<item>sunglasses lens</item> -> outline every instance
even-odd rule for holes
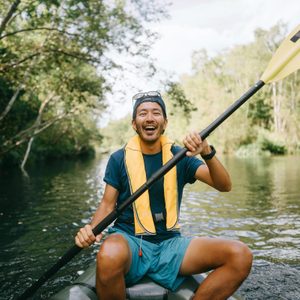
[[[139,93],[135,95],[134,95],[132,99],[133,100],[137,100],[145,96],[145,93]]]
[[[157,96],[161,97],[160,93],[155,91],[151,91],[153,92],[149,92],[148,91],[147,96],[154,97],[159,97]]]
[[[161,97],[161,94],[159,92],[155,91],[151,91],[149,92],[144,92],[144,93],[142,92],[137,94],[133,96],[132,100],[135,101],[145,97]]]

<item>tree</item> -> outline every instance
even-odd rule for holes
[[[26,154],[23,160],[24,167],[34,139],[44,131],[54,125],[66,120],[80,123],[80,118],[84,112],[89,117],[94,110],[101,112],[105,107],[105,93],[111,89],[107,80],[112,70],[121,68],[109,54],[113,52],[119,55],[129,55],[143,58],[145,62],[143,69],[147,72],[147,67],[152,68],[148,55],[149,46],[156,36],[146,28],[145,23],[156,21],[166,14],[162,7],[164,3],[160,4],[156,0],[107,1],[95,0],[87,1],[73,0],[55,1],[51,0],[13,1],[4,0],[0,4],[0,93],[5,96],[1,98],[0,109],[1,136],[0,143],[0,158],[17,149],[18,156]],[[25,107],[28,112],[26,120],[20,120],[20,107]]]
[[[197,113],[191,112],[191,123],[196,128],[202,129],[208,125],[257,81],[266,67],[272,56],[286,34],[286,26],[280,23],[268,30],[256,29],[254,41],[245,45],[238,45],[228,50],[224,50],[221,54],[210,58],[204,50],[195,51],[192,58],[194,75],[181,77],[179,85],[184,91],[188,99],[190,99],[197,109]],[[268,149],[281,149],[283,144],[293,153],[299,146],[299,118],[300,96],[296,92],[299,87],[299,75],[295,73],[282,81],[267,86],[258,93],[254,95],[248,103],[244,105],[229,118],[224,125],[220,126],[210,138],[214,142],[222,147],[224,152],[232,152],[242,146],[256,143],[257,148],[266,149],[262,141],[267,140],[269,144]],[[181,125],[183,131],[186,126],[183,121],[180,122],[176,114],[177,120]]]

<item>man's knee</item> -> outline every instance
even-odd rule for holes
[[[251,251],[247,245],[241,242],[237,241],[236,241],[234,242],[233,242],[230,248],[230,261],[232,265],[241,276],[246,277],[247,277],[250,271],[252,266],[253,256]]]
[[[101,246],[99,251],[97,255],[97,275],[100,280],[104,283],[108,281],[116,276],[124,276],[127,272],[129,268],[131,259],[130,249],[127,241],[122,235],[118,234],[113,234],[106,239]]]

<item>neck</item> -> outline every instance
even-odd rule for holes
[[[140,143],[142,152],[144,154],[155,154],[160,152],[162,148],[161,147],[161,143],[159,138],[158,140],[157,140],[153,142],[146,142],[142,140],[141,141]]]

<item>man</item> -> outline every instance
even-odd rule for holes
[[[240,242],[213,238],[200,237],[194,238],[181,237],[179,232],[178,219],[183,188],[186,183],[192,183],[197,180],[205,183],[220,191],[231,191],[231,181],[227,172],[216,156],[216,151],[206,140],[202,141],[199,135],[193,132],[187,135],[183,142],[188,151],[186,156],[172,169],[163,178],[159,180],[117,219],[113,227],[109,229],[110,234],[101,245],[97,258],[96,286],[98,295],[101,300],[125,299],[125,285],[132,285],[141,279],[145,274],[168,289],[176,290],[187,275],[202,273],[212,270],[197,290],[194,299],[227,299],[241,284],[248,275],[252,264],[252,255],[247,246]],[[102,235],[94,236],[92,230],[100,221],[124,201],[172,156],[179,151],[180,147],[174,145],[168,138],[163,135],[168,122],[165,104],[159,92],[144,92],[134,96],[135,103],[133,108],[132,125],[137,135],[130,140],[125,147],[112,154],[108,163],[104,179],[106,183],[104,194],[101,202],[90,224],[80,229],[75,238],[76,244],[81,247],[87,247],[94,242],[101,240]],[[195,157],[199,153],[206,163]]]

